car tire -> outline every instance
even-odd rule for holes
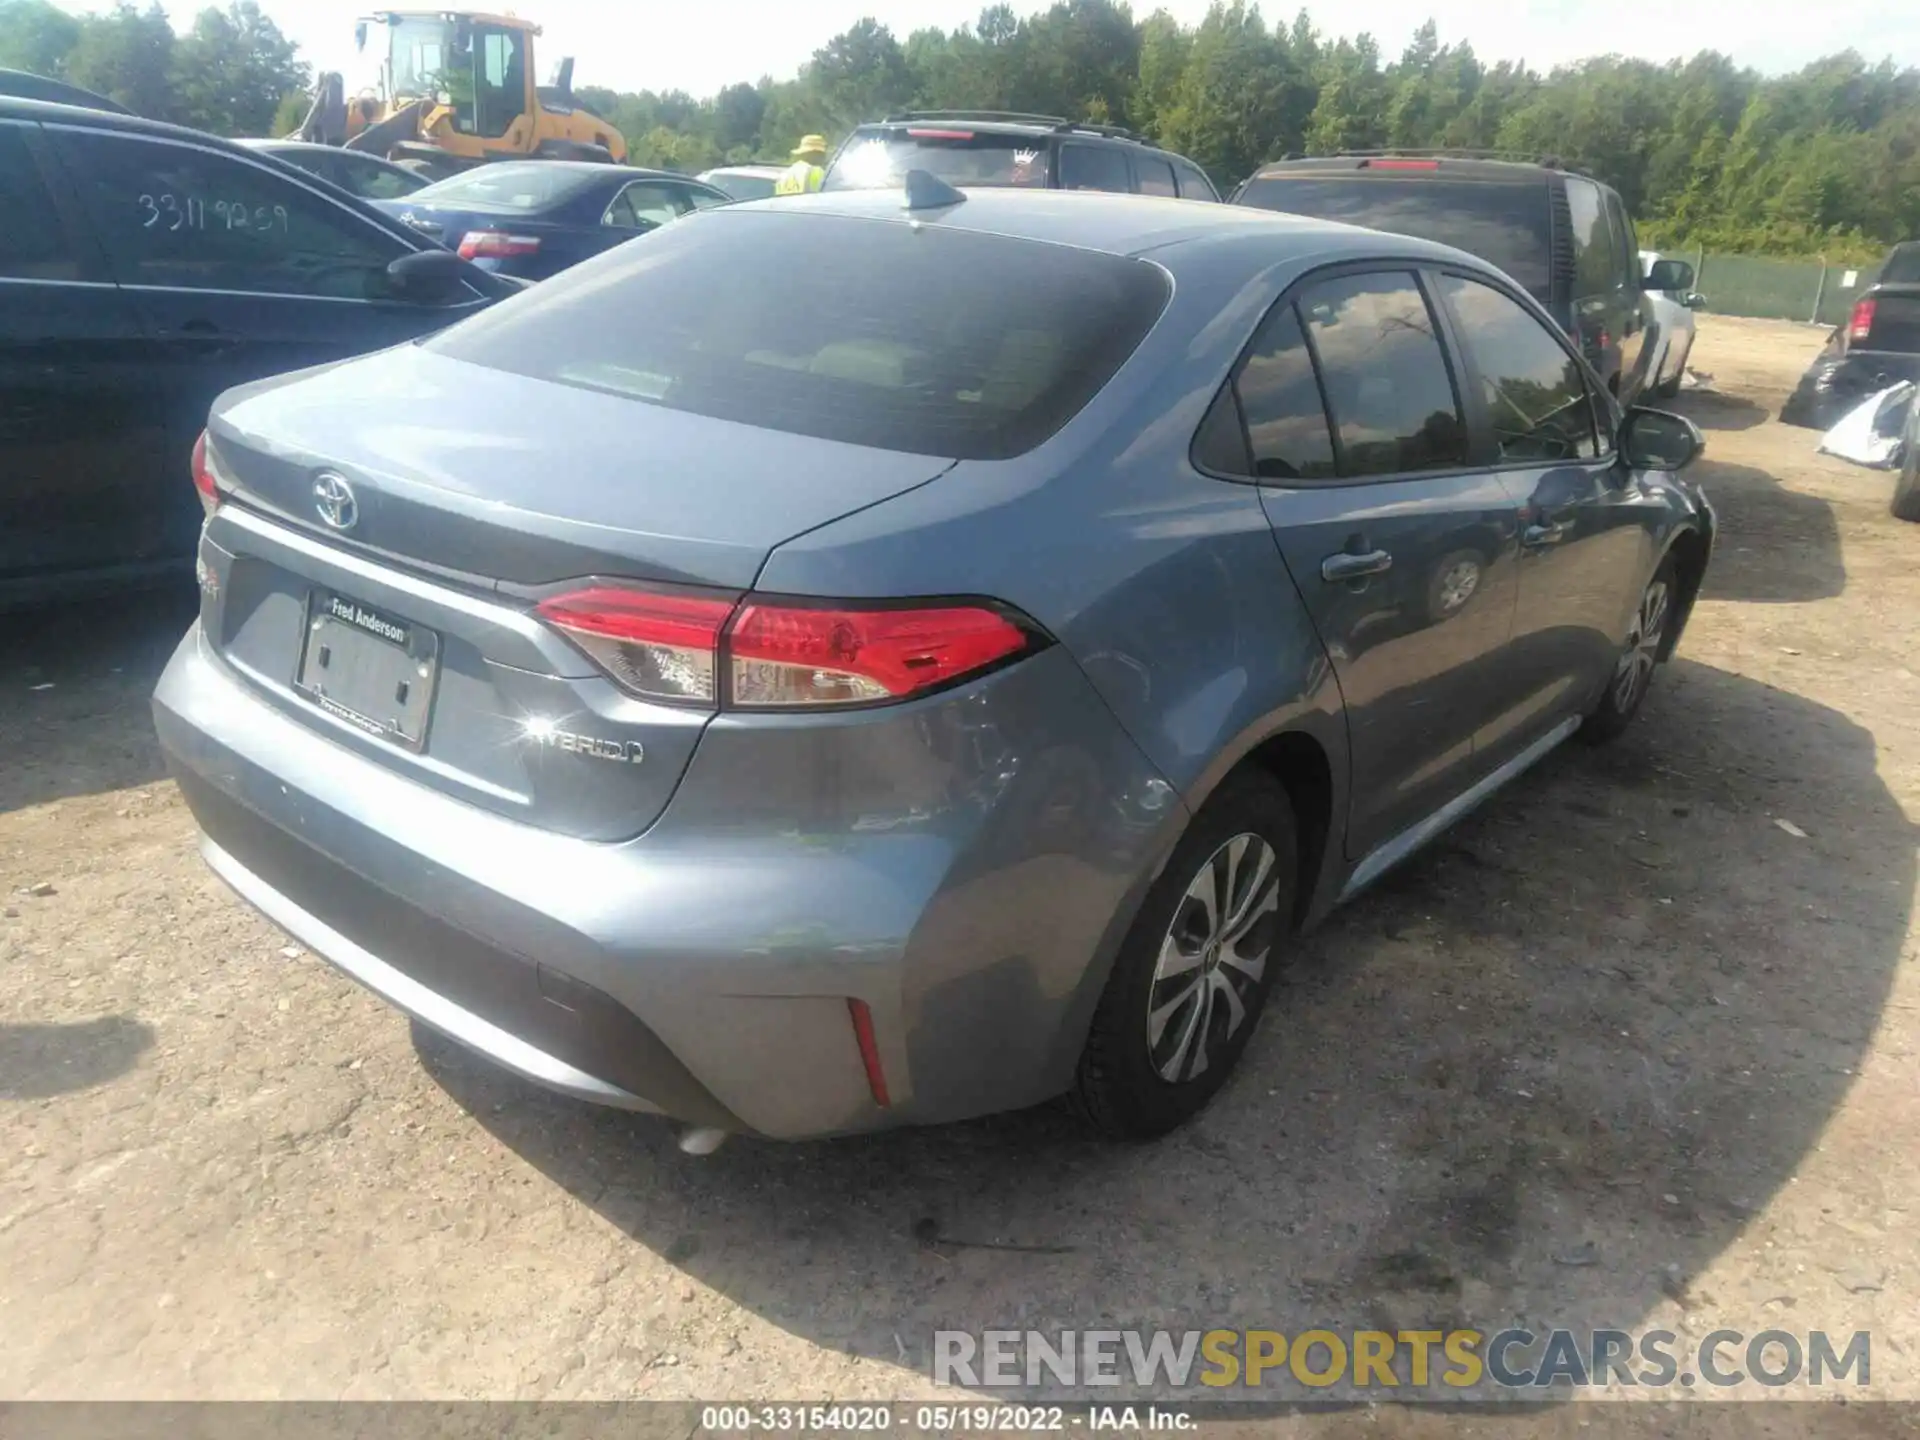
[[[1078,1067],[1072,1099],[1085,1121],[1110,1139],[1145,1140],[1165,1135],[1202,1109],[1232,1073],[1256,1027],[1292,926],[1297,875],[1297,831],[1287,791],[1275,778],[1250,769],[1228,780],[1200,810],[1152,886],[1122,946],[1095,1013]]]
[[[1428,584],[1424,603],[1426,620],[1429,625],[1438,625],[1464,612],[1477,595],[1486,570],[1486,559],[1481,551],[1469,549],[1448,553],[1435,568]]]
[[[1893,518],[1920,523],[1920,398],[1916,398],[1910,413],[1906,429],[1902,464],[1895,482],[1889,509]]]
[[[1663,560],[1643,592],[1626,643],[1608,680],[1601,700],[1586,717],[1578,733],[1589,744],[1609,743],[1624,733],[1645,700],[1670,627],[1679,611],[1678,572],[1674,558],[1670,555]]]

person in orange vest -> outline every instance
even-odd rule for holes
[[[807,134],[793,152],[794,162],[781,175],[776,184],[775,196],[797,195],[821,190],[825,175],[824,163],[827,158],[827,146],[824,137],[818,134]]]

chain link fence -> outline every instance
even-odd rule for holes
[[[1878,265],[1850,265],[1702,253],[1667,252],[1671,257],[1692,259],[1696,273],[1695,289],[1705,297],[1707,312],[1746,317],[1785,319],[1830,326],[1844,322],[1855,300],[1877,278]]]

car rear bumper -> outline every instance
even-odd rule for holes
[[[956,1118],[1038,1102],[1066,1086],[1113,947],[1181,817],[1177,801],[1057,648],[963,691],[903,708],[899,717],[840,730],[848,745],[823,748],[818,724],[753,734],[715,722],[662,820],[625,844],[572,839],[470,806],[359,756],[261,699],[207,647],[196,624],[174,655],[154,697],[156,727],[216,874],[301,943],[409,1014],[533,1081],[582,1099],[770,1137],[797,1138]],[[890,1104],[876,1102],[849,1017],[850,998],[870,1007]],[[881,770],[880,788],[832,783],[841,764]],[[897,797],[885,812],[863,808],[879,792]]]
[[[1849,412],[1875,394],[1903,381],[1920,381],[1920,355],[1883,351],[1850,351],[1838,356],[1822,355],[1812,363],[1784,405],[1780,417],[1783,423],[1821,430],[1829,429]]]

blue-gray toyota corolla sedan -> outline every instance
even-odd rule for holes
[[[1576,731],[1604,740],[1626,727],[1680,634],[1710,558],[1713,512],[1677,472],[1702,443],[1683,418],[1616,407],[1542,311],[1499,271],[1436,244],[1257,211],[1065,192],[956,191],[916,174],[906,193],[846,192],[698,213],[424,341],[226,393],[193,464],[208,515],[199,559],[203,608],[157,688],[156,722],[215,871],[293,937],[424,1023],[561,1092],[683,1120],[689,1149],[737,1132],[792,1139],[978,1115],[1069,1094],[1106,1133],[1151,1137],[1196,1112],[1234,1069],[1293,936]]]

